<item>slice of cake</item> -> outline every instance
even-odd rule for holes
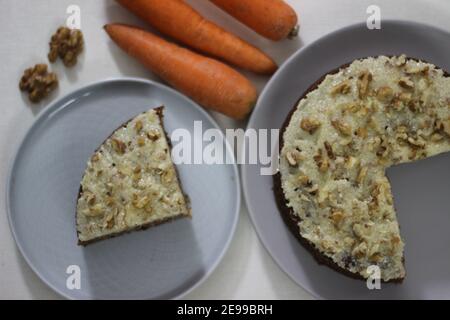
[[[324,77],[305,93],[286,121],[281,134],[279,172],[274,178],[276,199],[285,221],[297,237],[314,255],[318,260],[347,275],[362,279],[368,278],[370,271],[369,266],[378,266],[381,272],[381,279],[386,282],[399,282],[405,277],[404,260],[404,247],[395,213],[390,184],[385,174],[388,167],[429,157],[450,150],[450,79],[445,72],[431,64],[400,56],[396,57],[379,56],[358,60]]]
[[[87,168],[82,179],[78,198],[76,219],[79,244],[83,246],[92,242],[135,230],[143,229],[178,218],[191,216],[184,193],[181,188],[175,167],[171,159],[170,144],[163,127],[163,106],[141,114],[134,118],[118,129],[103,143],[88,161]]]

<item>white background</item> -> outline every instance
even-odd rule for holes
[[[133,76],[156,79],[152,74],[128,57],[112,44],[102,29],[103,24],[110,22],[127,22],[149,28],[111,0],[0,0],[0,299],[56,299],[61,298],[48,288],[30,269],[16,248],[9,229],[4,202],[5,183],[12,156],[22,136],[46,103],[87,84],[110,77]],[[288,0],[299,15],[301,26],[300,37],[295,40],[276,43],[263,39],[225,14],[205,0],[187,0],[199,11],[219,24],[264,50],[280,64],[295,51],[329,32],[350,24],[366,21],[366,8],[373,3],[381,7],[382,18],[409,20],[430,24],[450,31],[450,0]],[[251,223],[243,200],[239,223],[234,238],[226,255],[216,270],[205,282],[186,297],[192,299],[312,299],[310,295],[281,271],[261,245]],[[52,66],[60,78],[60,86],[56,94],[41,105],[31,106],[17,88],[23,69],[39,62],[46,62],[47,42],[58,26],[64,24],[67,16],[66,9],[70,4],[80,5],[82,28],[85,36],[86,48],[78,65],[72,70],[65,69],[60,62]],[[245,122],[238,123],[219,115],[213,114],[223,128],[245,126]],[[269,78],[247,74],[261,91]]]

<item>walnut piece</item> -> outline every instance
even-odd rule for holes
[[[140,148],[141,147],[145,145],[145,141],[146,141],[144,137],[141,136],[137,138],[137,144]]]
[[[346,136],[348,136],[352,134],[352,130],[351,126],[346,123],[341,121],[337,119],[333,119],[335,120],[331,120],[332,126],[343,135]]]
[[[356,130],[356,135],[361,138],[366,138],[368,134],[367,128],[363,127],[361,127]]]
[[[297,163],[298,157],[298,153],[300,153],[296,150],[291,150],[293,151],[287,151],[286,154],[286,159],[288,162],[290,166],[294,167],[298,165],[298,161]]]
[[[165,184],[171,183],[174,177],[174,174],[172,170],[166,170],[161,176],[161,181]]]
[[[344,218],[344,213],[341,211],[335,211],[333,212],[332,212],[331,216],[330,216],[335,225],[338,225]]]
[[[303,174],[301,174],[300,176],[299,174],[298,181],[302,184],[300,185],[307,186],[312,186],[312,182],[310,181],[309,177]]]
[[[84,46],[84,42],[83,35],[81,31],[77,29],[72,30],[66,27],[60,27],[52,37],[50,43],[49,42],[50,50],[48,56],[49,61],[53,63],[57,60],[58,57],[63,60],[63,62],[66,67],[70,67],[74,66],[77,62],[78,56],[82,51]]]
[[[143,125],[142,121],[138,120],[138,122],[137,120],[134,127],[137,133],[140,133],[141,129],[142,131]]]
[[[394,246],[398,245],[401,241],[400,237],[396,236],[393,236],[390,241],[393,246]]]
[[[100,154],[96,153],[91,157],[91,162],[98,162],[100,159],[99,155]]]
[[[311,186],[307,186],[305,189],[308,193],[312,195],[316,195],[319,189],[318,185],[316,184],[315,184]]]
[[[366,255],[367,251],[367,245],[365,242],[361,242],[360,244],[353,249],[352,254],[355,258],[359,259],[364,257]]]
[[[362,167],[359,172],[358,176],[357,177],[357,182],[358,184],[362,184],[363,183],[368,171],[368,168],[366,167]]]
[[[48,66],[45,64],[38,64],[33,67],[25,70],[19,84],[20,91],[25,91],[28,93],[28,97],[31,102],[36,103],[40,102],[43,99],[58,86],[58,79],[56,74],[48,71]]]
[[[345,165],[347,169],[351,169],[355,167],[359,162],[359,159],[352,156],[347,156],[345,160]]]
[[[368,70],[364,70],[366,71],[361,72],[358,78],[357,84],[359,97],[360,99],[364,99],[367,96],[369,88],[369,85],[372,79],[372,75]]]
[[[411,101],[412,97],[412,94],[409,92],[402,92],[398,94],[397,97],[399,100],[400,101],[406,104],[407,104]]]
[[[361,104],[354,102],[350,102],[341,105],[342,107],[342,114],[345,114],[343,115],[350,113],[357,113],[361,108],[362,107]]]
[[[105,212],[104,209],[104,207],[100,204],[96,204],[94,205],[84,212],[86,216],[91,217],[96,217],[103,216]]]
[[[389,87],[388,86],[385,86],[378,88],[376,97],[377,97],[378,100],[382,102],[388,102],[393,98],[394,94],[393,90]]]
[[[105,224],[104,222],[103,228],[111,229],[114,225],[114,215],[113,213],[109,213],[106,217],[105,220]]]
[[[450,137],[450,118],[446,119],[448,120],[437,120],[434,125],[434,129],[437,131],[440,131],[444,133]]]
[[[443,129],[445,133],[449,136],[450,136],[450,118],[445,121],[443,121]]]
[[[439,133],[434,133],[430,136],[432,137],[430,138],[432,142],[438,142],[443,140],[445,138]]]
[[[336,158],[336,157],[333,151],[332,147],[328,141],[325,141],[324,144],[324,146],[328,156],[331,160],[335,160]]]
[[[115,138],[114,137],[111,141],[113,149],[118,153],[120,154],[124,154],[126,150],[126,144],[120,140]]]
[[[394,62],[394,65],[398,67],[404,66],[406,63],[406,55],[402,54],[402,55],[396,58]]]
[[[138,209],[142,209],[150,202],[151,198],[148,196],[139,197],[137,194],[133,194],[133,196],[132,205]]]
[[[147,131],[147,136],[150,140],[155,141],[159,139],[160,138],[160,134],[159,130],[155,129],[151,129],[148,133]]]
[[[321,124],[317,119],[311,118],[303,118],[301,121],[300,126],[303,130],[308,132],[309,134],[313,134],[320,126]]]
[[[338,94],[347,94],[350,92],[351,88],[350,81],[347,79],[336,85],[332,88],[330,93],[333,97],[334,96]]]
[[[322,155],[322,149],[319,149],[318,152],[313,158],[317,165],[319,169],[319,171],[323,173],[327,171],[329,167],[329,163],[328,159],[324,159]]]
[[[96,197],[95,194],[89,193],[87,193],[86,197],[85,195],[86,201],[86,203],[89,205],[87,206],[91,206],[95,205],[96,201]]]
[[[408,66],[405,71],[406,74],[417,74],[421,73],[426,74],[429,70],[429,66],[427,65],[424,65],[420,66]]]
[[[413,89],[414,87],[414,82],[408,77],[402,77],[398,82],[398,83],[402,88],[409,89]]]
[[[414,147],[423,148],[426,144],[426,142],[420,137],[408,137],[407,140],[408,143]]]

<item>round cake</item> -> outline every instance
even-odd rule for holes
[[[405,277],[404,258],[404,245],[396,216],[391,188],[385,172],[388,167],[430,157],[450,150],[450,79],[444,71],[429,63],[401,56],[371,57],[355,61],[324,77],[305,93],[287,119],[280,135],[280,156],[279,171],[274,178],[274,189],[278,205],[284,219],[294,234],[311,252],[319,261],[351,277],[365,279],[372,274],[371,266],[378,266],[381,273],[381,280],[385,282],[400,282]]]

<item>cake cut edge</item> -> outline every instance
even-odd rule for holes
[[[77,218],[78,210],[76,207],[76,213],[75,217],[76,222],[77,244],[80,246],[84,246],[104,240],[116,237],[136,231],[143,231],[149,228],[183,218],[192,218],[192,213],[190,204],[190,200],[186,193],[184,192],[177,167],[171,160],[175,173],[176,178],[178,182],[178,185],[185,201],[186,211],[176,215],[142,224],[125,230],[101,236],[87,240],[80,240],[80,231]],[[125,127],[139,115],[153,110],[157,115],[159,119],[159,123],[162,130],[169,149],[168,152],[170,157],[172,146],[171,140],[168,135],[163,122],[164,116],[163,112],[165,107],[162,105],[158,107],[153,108],[141,113],[130,119],[112,132],[99,146],[92,154],[96,154],[103,145],[119,130]],[[82,185],[80,184],[77,199],[77,204],[82,195]],[[84,176],[83,174],[82,181]]]
[[[298,241],[314,258],[319,265],[325,265],[341,274],[354,279],[366,281],[368,278],[363,277],[361,274],[352,272],[340,266],[329,257],[316,248],[314,244],[302,236],[298,229],[298,225],[301,220],[287,204],[287,200],[284,195],[282,186],[280,170],[273,176],[273,190],[278,210],[284,222],[290,231]],[[327,76],[335,74],[351,65],[354,61],[364,59],[369,57],[354,59],[352,62],[346,63],[326,73],[310,86],[300,97],[296,102],[294,106],[289,112],[280,130],[279,139],[279,155],[284,146],[283,135],[290,122],[292,117],[298,106],[301,100],[305,98],[308,94],[318,88]],[[380,279],[382,283],[390,283],[401,284],[406,277],[405,258],[403,254],[402,261],[405,271],[403,277],[395,278],[387,280],[387,281],[382,278]],[[419,59],[406,56],[406,59],[431,64],[427,61],[423,59]],[[443,71],[443,77],[450,77],[450,73],[436,65],[436,67]],[[394,55],[386,55],[386,57],[394,57]]]

